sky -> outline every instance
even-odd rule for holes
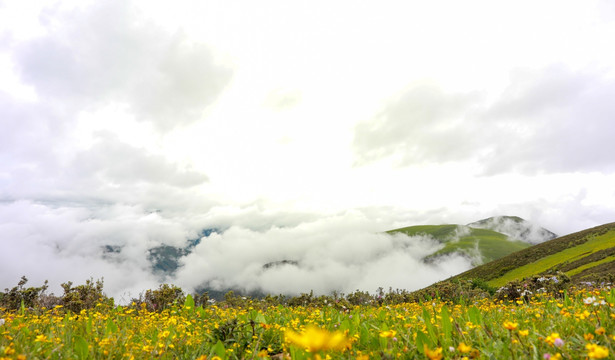
[[[431,266],[419,260],[437,246],[429,239],[384,235],[385,230],[419,224],[464,224],[495,215],[517,215],[561,235],[615,221],[615,52],[615,5],[610,1],[313,1],[59,1],[0,1],[0,288],[13,287],[24,274],[35,286],[47,279],[57,292],[61,282],[104,278],[106,291],[124,299],[169,281],[190,291],[201,286],[259,289],[277,293],[387,288],[415,289],[469,268],[468,260],[454,256]],[[179,272],[166,279],[152,273],[147,250],[160,245],[184,246],[204,229],[218,229],[181,260]],[[264,272],[262,264],[284,260],[298,261],[300,266],[282,266]],[[102,254],[108,244],[122,249],[118,254]]]

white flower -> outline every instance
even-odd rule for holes
[[[586,305],[588,305],[593,304],[596,300],[596,298],[594,297],[588,297],[583,300]]]
[[[0,319],[0,326],[4,325],[5,324],[5,320],[4,319]]]

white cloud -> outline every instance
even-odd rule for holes
[[[132,185],[144,182],[151,184],[163,184],[186,188],[198,185],[208,180],[204,174],[188,169],[179,169],[177,165],[170,162],[162,156],[149,153],[147,149],[140,149],[121,142],[115,137],[103,134],[91,148],[77,155],[74,160],[74,164],[72,168],[73,174],[76,178],[83,176],[89,178],[97,178],[103,182],[115,186]]]
[[[35,86],[38,93],[45,98],[78,108],[104,105],[108,101],[124,102],[140,120],[151,121],[165,131],[200,119],[205,109],[214,101],[230,80],[232,71],[229,67],[218,63],[212,51],[204,44],[192,41],[179,31],[170,34],[152,22],[138,16],[137,10],[127,1],[110,1],[87,8],[66,9],[60,8],[44,8],[39,15],[46,22],[48,33],[16,46],[17,52],[15,56],[24,81]]]
[[[383,111],[372,119],[358,124],[355,129],[354,148],[360,165],[392,156],[402,166],[454,162],[478,163],[479,173],[492,174],[514,172],[534,174],[539,173],[590,171],[613,172],[615,164],[609,156],[615,149],[608,137],[614,131],[611,119],[615,114],[615,107],[607,99],[615,96],[615,82],[598,74],[573,71],[565,67],[556,66],[535,71],[519,70],[512,72],[510,82],[499,97],[490,103],[485,103],[485,97],[477,94],[446,94],[439,88],[420,86],[412,87],[385,107]]]
[[[375,292],[379,286],[414,290],[470,268],[469,261],[461,257],[448,259],[442,263],[431,265],[423,263],[421,259],[442,245],[428,238],[418,237],[412,238],[399,234],[393,236],[373,231],[373,227],[358,214],[342,214],[299,224],[298,226],[281,228],[275,227],[265,231],[259,232],[240,227],[233,227],[220,234],[215,234],[203,239],[193,252],[182,260],[183,266],[176,276],[177,282],[188,289],[206,286],[219,290],[231,288],[246,290],[258,290],[270,293],[298,294],[312,290],[320,295],[336,291],[351,292],[357,289]],[[264,264],[279,263],[266,269]],[[285,260],[293,263],[282,264]]]

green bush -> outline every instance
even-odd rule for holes
[[[22,308],[20,307],[31,308],[40,307],[39,299],[48,288],[48,284],[47,279],[42,287],[33,287],[25,288],[25,284],[29,281],[24,275],[21,279],[18,283],[18,285],[9,290],[8,287],[4,292],[0,292],[0,307],[15,310]]]
[[[64,291],[64,293],[61,299],[61,303],[66,309],[77,313],[84,309],[94,308],[98,303],[106,303],[112,306],[113,304],[113,299],[106,296],[103,292],[103,288],[104,282],[102,278],[94,282],[93,279],[88,279],[84,285],[78,285],[74,287],[71,281],[61,284]]]

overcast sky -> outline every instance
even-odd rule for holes
[[[35,283],[47,279],[55,283],[105,277],[107,289],[115,293],[151,288],[161,282],[148,269],[147,249],[162,244],[181,246],[205,228],[226,229],[185,258],[177,278],[165,279],[191,288],[205,281],[220,281],[227,285],[245,284],[264,262],[304,257],[310,273],[262,276],[253,281],[272,291],[311,287],[327,291],[343,283],[372,290],[380,280],[383,286],[418,287],[404,279],[424,250],[391,251],[408,239],[381,237],[379,231],[416,224],[466,223],[495,215],[518,215],[561,235],[615,220],[615,10],[613,1],[282,1],[0,1],[0,288],[14,286],[23,274]],[[391,246],[372,250],[380,257],[348,259],[347,247],[371,248],[374,242]],[[458,258],[431,271],[430,281],[468,267]],[[101,258],[101,246],[112,244],[124,249],[116,258]],[[384,272],[378,264],[398,264]],[[317,263],[328,253],[330,263]]]

